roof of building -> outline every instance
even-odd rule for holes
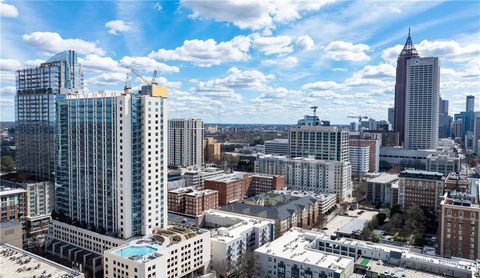
[[[367,180],[368,183],[377,183],[381,184],[388,183],[398,180],[399,175],[386,173],[381,173],[381,174],[373,178]]]
[[[19,188],[13,188],[2,186],[0,186],[0,196],[4,196],[17,194],[21,194],[26,192],[26,190]]]
[[[353,219],[345,225],[339,229],[336,233],[343,235],[351,235],[354,233],[358,233],[362,231],[369,221],[370,220],[365,219],[357,218],[355,219]]]
[[[319,267],[331,269],[336,272],[341,272],[354,263],[352,258],[323,252],[310,247],[312,240],[305,237],[302,230],[292,229],[284,234],[279,238],[256,249],[254,253],[260,253],[296,261],[306,264],[315,265]]]
[[[414,269],[404,268],[388,264],[381,261],[375,260],[365,257],[360,257],[356,262],[357,265],[360,265],[370,270],[370,271],[381,275],[388,274],[393,277],[415,277],[430,278],[445,277],[442,275],[438,275],[416,270]]]
[[[65,278],[82,277],[84,276],[77,271],[59,264],[16,247],[6,244],[0,244],[0,261],[1,277],[23,277],[27,278],[36,277],[61,277]]]
[[[287,139],[282,139],[278,138],[276,139],[265,141],[265,143],[277,143],[288,144],[289,140]]]
[[[294,190],[283,189],[281,190],[276,190],[269,192],[275,194],[288,195],[296,197],[304,197],[309,196],[307,197],[312,197],[318,200],[325,200],[334,199],[334,202],[336,198],[336,194],[327,194],[317,193],[312,191]]]
[[[206,178],[205,181],[214,181],[228,183],[237,181],[242,180],[242,177],[239,177],[238,174],[234,173],[230,174],[225,174],[217,176],[211,177]]]
[[[399,177],[411,178],[424,179],[436,180],[440,180],[443,178],[443,174],[438,172],[434,172],[421,170],[405,170],[400,173]]]

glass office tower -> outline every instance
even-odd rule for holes
[[[83,76],[81,67],[77,62],[77,57],[74,51],[69,50],[57,54],[38,67],[18,70],[16,74],[16,85],[17,91],[16,100],[16,155],[17,169],[28,173],[39,180],[54,180],[55,162],[55,129],[56,117],[55,104],[58,98],[63,98],[66,93],[74,93],[83,89]]]

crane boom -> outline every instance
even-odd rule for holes
[[[149,85],[149,83],[147,79],[146,79],[132,67],[127,67],[130,71],[136,75],[144,84],[145,82],[145,85]]]

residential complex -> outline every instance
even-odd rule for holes
[[[348,129],[326,126],[298,126],[289,130],[289,156],[293,158],[296,157],[305,157],[312,156],[317,159],[339,161],[349,161],[349,133]]]
[[[200,167],[204,165],[204,149],[203,145],[204,135],[204,125],[202,119],[170,119],[168,122],[168,167],[182,167],[195,166]]]
[[[398,175],[385,173],[383,173],[373,178],[367,179],[366,199],[369,203],[378,205],[384,207],[391,207],[398,204],[398,182],[399,178]]]
[[[217,208],[219,204],[218,195],[218,191],[209,189],[199,190],[193,188],[187,187],[189,188],[179,188],[168,192],[168,211],[173,212],[194,216],[200,215],[206,210],[213,209]]]
[[[5,187],[0,185],[1,216],[0,222],[13,220],[14,221],[24,222],[25,210],[25,206],[26,190],[22,189]]]
[[[285,176],[285,183],[288,188],[293,189],[317,192],[318,193],[333,193],[337,195],[337,201],[341,202],[345,199],[351,196],[352,189],[351,180],[351,166],[349,162],[345,161],[333,161],[317,160],[313,158],[289,158],[282,156],[263,155],[258,157],[255,163],[255,172],[276,175],[281,175]]]
[[[275,139],[273,140],[266,141],[264,142],[265,148],[265,154],[287,155],[288,155],[289,142],[288,139]]]
[[[248,186],[248,175],[225,174],[224,175],[211,178],[204,180],[204,188],[207,189],[218,191],[218,201],[220,205],[226,205],[233,202],[240,202],[245,198]]]
[[[213,178],[219,176],[225,175],[225,171],[222,169],[215,167],[197,168],[199,167],[190,167],[188,168],[187,168],[183,175],[183,177],[185,180],[185,186],[188,187],[203,187],[205,179]]]
[[[248,176],[249,181],[247,193],[248,196],[254,196],[259,194],[268,192],[274,190],[280,190],[284,188],[285,184],[285,180],[284,176],[278,175],[273,175],[254,173],[249,173]]]
[[[398,197],[400,206],[404,209],[407,209],[413,206],[426,207],[430,209],[435,213],[439,213],[440,203],[440,199],[443,195],[444,181],[443,174],[435,172],[422,171],[416,170],[405,170],[400,173],[398,186],[399,190]]]
[[[57,120],[56,101],[64,98],[67,93],[76,93],[83,88],[83,75],[81,66],[77,61],[77,52],[69,50],[55,55],[37,67],[18,70],[16,74],[17,92],[15,102],[16,129],[15,133],[16,143],[16,164],[17,170],[26,172],[43,181],[54,181],[55,163],[55,132]]]
[[[366,146],[364,147],[354,146],[350,145],[349,148],[349,161],[351,165],[352,169],[352,173],[357,176],[361,176],[369,172],[370,156],[370,148]]]
[[[380,139],[376,139],[372,138],[370,139],[368,135],[364,135],[365,138],[357,139],[359,138],[354,138],[350,137],[349,141],[350,151],[350,157],[352,157],[352,148],[365,147],[369,148],[368,155],[369,153],[368,160],[368,172],[378,172],[380,164],[380,149],[382,142],[383,136],[380,137]],[[355,168],[352,169],[355,170]],[[359,149],[354,149],[357,150]]]

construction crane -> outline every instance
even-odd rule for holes
[[[362,119],[369,119],[367,118],[369,117],[360,115],[358,116],[348,116],[346,117],[351,118],[358,119],[359,123],[361,123]]]
[[[367,116],[359,115],[357,116],[348,116],[346,117],[351,118],[358,119],[358,129],[359,133],[358,138],[358,142],[357,151],[358,149],[357,156],[357,173],[359,181],[361,181],[360,180],[361,172],[360,174],[361,168],[361,163],[360,159],[361,151],[360,146],[361,148],[361,131],[362,131],[361,127],[361,123],[362,119],[368,119],[368,117]]]
[[[157,74],[157,70],[154,70],[151,81],[152,86],[153,85],[158,85],[157,80],[156,82]]]
[[[127,67],[130,71],[136,75],[145,85],[149,85],[150,84],[147,79],[146,79],[136,70],[132,67]]]
[[[313,114],[315,118],[316,115],[316,112],[318,108],[318,106],[313,106],[309,108],[313,110]]]

